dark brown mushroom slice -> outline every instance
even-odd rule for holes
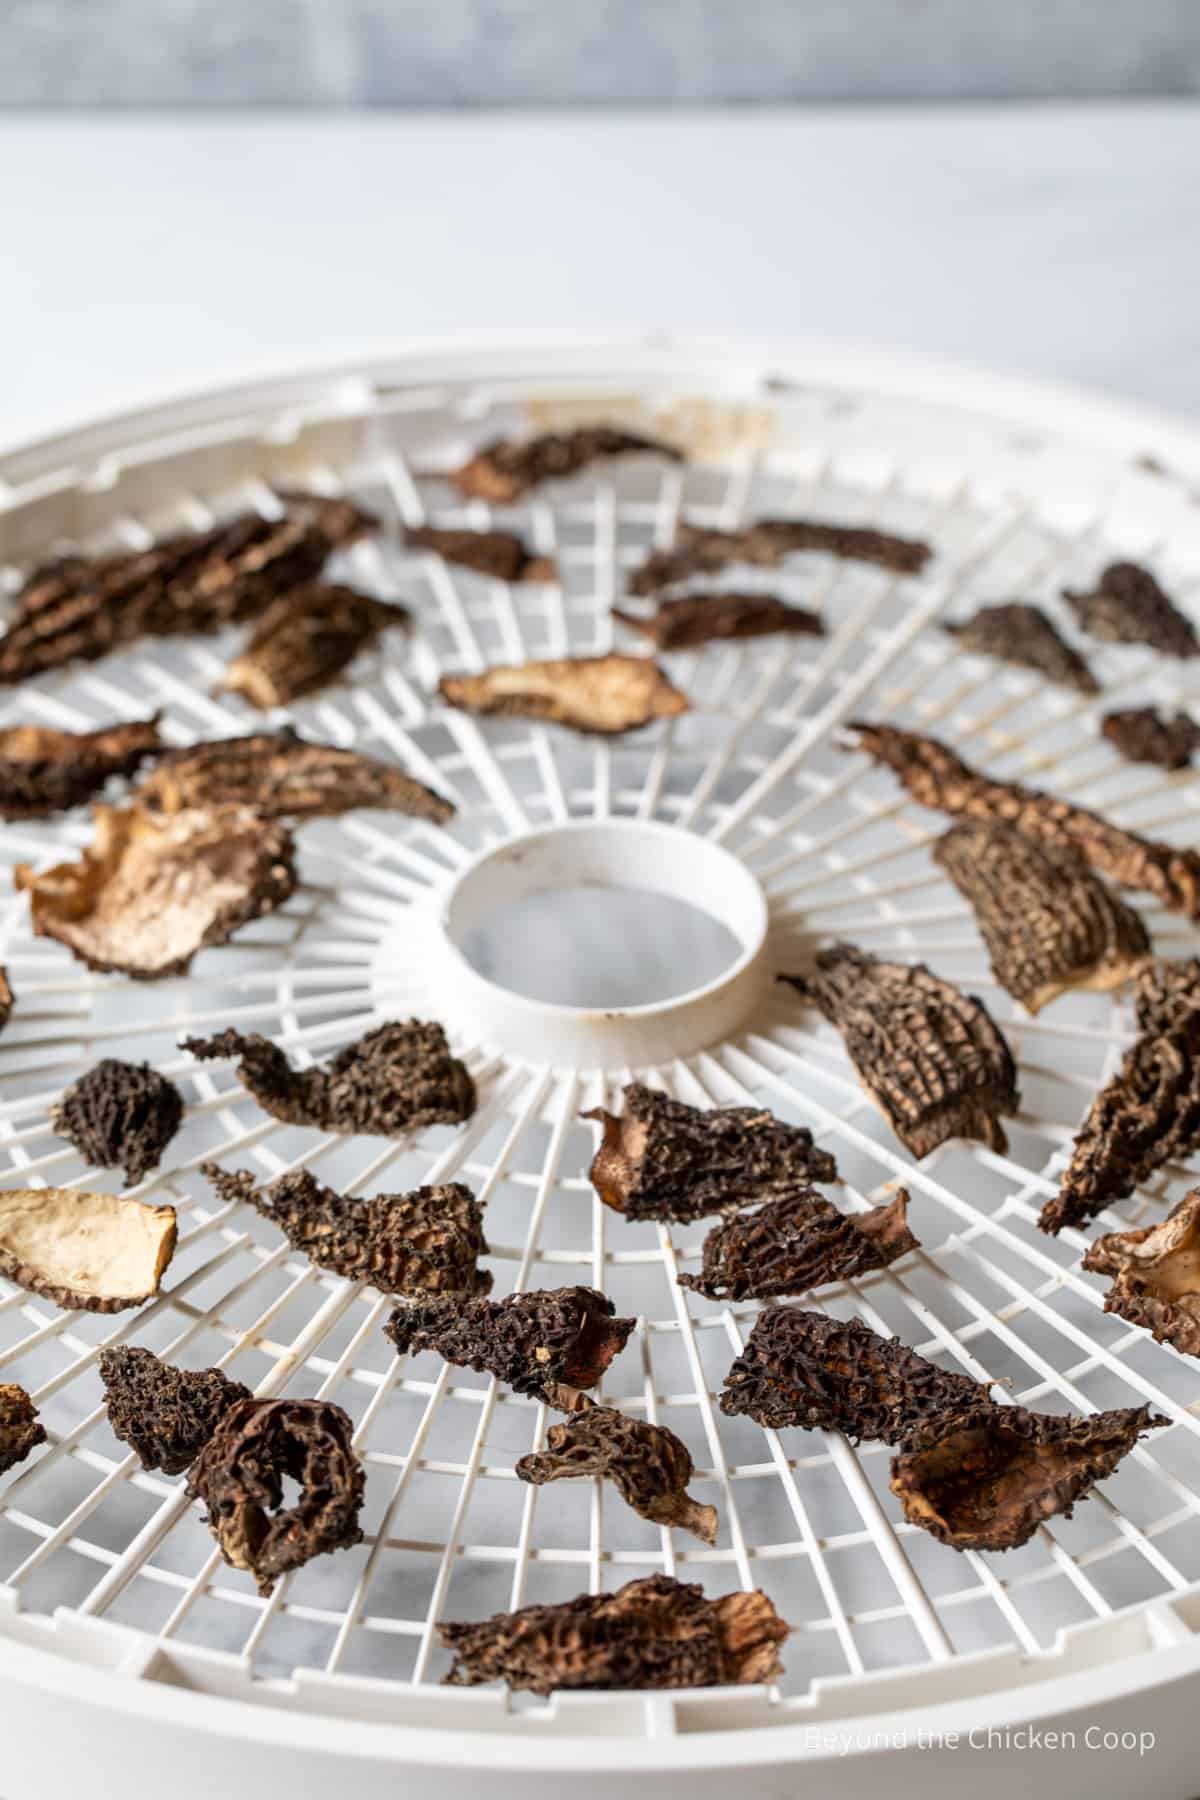
[[[1096,1240],[1084,1257],[1082,1267],[1090,1271],[1112,1276],[1104,1308],[1149,1331],[1157,1342],[1168,1343],[1185,1355],[1200,1356],[1200,1189],[1192,1189],[1163,1221],[1156,1225],[1107,1234]]]
[[[766,518],[734,531],[679,524],[672,548],[652,551],[630,577],[629,592],[643,597],[698,575],[711,574],[736,561],[762,567],[775,567],[792,554],[816,552],[875,565],[899,575],[919,575],[932,553],[929,544],[870,528],[810,520]]]
[[[907,1149],[919,1159],[957,1136],[978,1141],[1001,1153],[1008,1144],[999,1118],[1015,1114],[1019,1108],[1016,1068],[1009,1046],[982,1003],[920,964],[892,964],[844,943],[819,952],[812,975],[779,977],[819,1009],[838,1030],[860,1078]]]
[[[233,1404],[252,1398],[249,1388],[215,1368],[192,1371],[173,1366],[143,1347],[118,1345],[106,1348],[100,1353],[99,1370],[105,1391],[105,1407],[112,1433],[133,1451],[144,1469],[175,1475],[191,1466]]]
[[[475,1085],[464,1063],[451,1054],[443,1028],[437,1023],[414,1020],[384,1023],[336,1053],[327,1063],[294,1071],[285,1053],[268,1038],[229,1029],[210,1038],[184,1038],[181,1047],[202,1060],[237,1057],[239,1079],[264,1110],[284,1122],[327,1130],[394,1137],[435,1124],[457,1124],[472,1116],[476,1105]]]
[[[1087,592],[1062,590],[1082,629],[1098,639],[1124,645],[1144,645],[1176,658],[1187,659],[1200,654],[1200,641],[1190,620],[1173,603],[1150,571],[1132,562],[1115,562],[1104,569],[1094,590]]]
[[[591,1477],[610,1480],[633,1511],[653,1523],[691,1531],[709,1545],[715,1543],[718,1523],[716,1508],[696,1502],[685,1492],[696,1471],[689,1450],[678,1436],[665,1427],[631,1417],[614,1408],[587,1403],[567,1421],[549,1426],[545,1450],[520,1457],[515,1467],[518,1478],[537,1486],[559,1480]]]
[[[407,527],[404,537],[405,548],[427,551],[450,563],[505,582],[551,582],[557,580],[557,567],[553,557],[532,552],[518,534],[502,530],[476,530],[461,528],[426,527]]]
[[[1100,693],[1100,685],[1084,659],[1063,637],[1042,608],[1022,602],[1003,602],[979,608],[970,618],[956,623],[945,623],[943,629],[968,651],[1041,673],[1050,681],[1088,695]]]
[[[721,1410],[729,1416],[747,1415],[766,1428],[794,1427],[840,1431],[853,1441],[880,1441],[903,1448],[947,1427],[949,1422],[989,1407],[988,1386],[964,1375],[943,1370],[896,1339],[884,1338],[858,1320],[844,1321],[795,1307],[780,1306],[761,1311],[744,1349],[731,1366],[720,1401]]]
[[[276,910],[292,893],[297,881],[291,832],[252,810],[234,806],[196,807],[167,816],[138,804],[122,809],[95,807],[95,838],[76,863],[63,863],[39,872],[22,863],[13,871],[17,888],[29,892],[34,934],[60,940],[86,966],[148,980],[183,974],[200,948],[227,942],[242,925]]]
[[[146,550],[91,558],[72,556],[34,570],[16,597],[14,617],[0,642],[0,682],[16,682],[72,662],[93,660],[144,637],[207,632],[260,615],[279,594],[316,578],[332,552],[376,527],[376,520],[350,502],[310,495],[280,495],[286,510],[275,520],[251,513],[205,531],[180,534],[161,540]]]
[[[183,1099],[174,1084],[146,1063],[138,1065],[106,1057],[69,1087],[51,1115],[52,1130],[68,1139],[87,1163],[103,1168],[122,1167],[128,1187],[159,1166],[162,1154],[181,1126],[184,1115]]]
[[[1108,991],[1133,979],[1151,959],[1150,939],[1140,915],[1106,888],[1071,844],[1057,846],[984,819],[967,819],[953,826],[934,846],[934,859],[972,906],[997,981],[1033,1015],[1062,994],[1071,990]]]
[[[288,727],[277,731],[209,741],[169,752],[137,790],[138,802],[164,814],[228,804],[249,807],[265,819],[335,816],[357,808],[385,808],[442,824],[454,815],[454,806],[391,763],[330,744],[309,742]]]
[[[590,1179],[604,1204],[630,1218],[686,1222],[735,1206],[745,1205],[802,1181],[833,1182],[837,1177],[835,1158],[815,1145],[810,1130],[780,1122],[768,1109],[755,1107],[695,1108],[635,1081],[623,1089],[624,1112],[616,1116],[599,1107],[581,1115],[603,1125],[602,1140],[590,1167]]]
[[[40,1422],[36,1407],[27,1392],[17,1384],[3,1383],[0,1387],[0,1476],[24,1461],[36,1446],[46,1440],[46,1431]]]
[[[659,1574],[632,1581],[612,1594],[588,1594],[557,1605],[534,1605],[476,1622],[450,1622],[439,1626],[442,1644],[455,1654],[446,1683],[463,1686],[499,1681],[543,1695],[559,1689],[673,1689],[770,1682],[782,1671],[777,1651],[790,1632],[762,1590],[739,1591],[711,1600],[700,1586]]]
[[[4,1029],[11,1015],[16,1000],[8,978],[7,971],[4,967],[0,965],[0,1032]]]
[[[0,1188],[0,1275],[30,1292],[45,1297],[61,1309],[113,1313],[141,1305],[158,1293],[160,1280],[173,1255],[177,1236],[176,1212],[172,1206],[147,1207],[135,1200],[78,1188]]]
[[[25,724],[0,731],[0,816],[6,820],[42,818],[79,806],[93,798],[112,776],[131,776],[146,758],[157,754],[165,747],[158,731],[159,713],[148,719],[113,725],[79,733]]]
[[[582,426],[563,433],[546,433],[521,441],[500,438],[487,443],[449,477],[455,488],[465,496],[483,499],[493,504],[507,504],[518,499],[545,480],[573,475],[598,461],[632,453],[652,453],[676,462],[683,460],[679,449],[655,438],[604,424]]]
[[[394,1311],[384,1329],[399,1354],[432,1350],[453,1364],[491,1373],[521,1394],[532,1395],[569,1412],[577,1407],[577,1390],[593,1387],[623,1347],[636,1325],[633,1319],[616,1317],[612,1301],[595,1289],[579,1286],[518,1293],[499,1301],[445,1297],[420,1301]]]
[[[1072,845],[1092,868],[1123,886],[1149,892],[1170,910],[1200,918],[1200,853],[1141,837],[1072,802],[1013,782],[995,780],[976,772],[939,740],[891,726],[858,722],[848,728],[858,734],[858,748],[893,770],[909,793],[921,804],[950,814],[1010,825],[1029,837],[1058,846]]]
[[[219,688],[237,694],[262,711],[284,706],[318,692],[336,681],[362,651],[388,629],[408,629],[412,615],[406,607],[390,604],[342,585],[320,582],[293,589],[278,597],[259,618],[246,647],[227,665]]]
[[[1189,766],[1200,747],[1200,726],[1185,712],[1179,709],[1170,718],[1162,710],[1149,706],[1110,712],[1102,716],[1101,733],[1126,760],[1154,765],[1170,771],[1177,771]]]
[[[613,606],[613,617],[650,638],[660,653],[698,647],[713,642],[756,638],[774,634],[824,636],[826,630],[820,614],[789,603],[778,596],[750,591],[700,592],[660,599],[653,615],[641,616]]]
[[[585,733],[607,736],[640,729],[659,719],[676,717],[688,711],[690,703],[652,659],[615,654],[535,661],[517,665],[493,665],[480,673],[441,677],[437,690],[449,705],[474,714],[525,717],[554,723]]]
[[[363,1539],[359,1521],[366,1473],[354,1449],[352,1422],[342,1408],[323,1399],[253,1399],[240,1400],[227,1410],[190,1470],[188,1492],[207,1507],[208,1522],[227,1564],[253,1574],[260,1596],[270,1595],[276,1580],[317,1556],[356,1545]],[[284,1480],[299,1484],[300,1494],[294,1505],[284,1506]]]
[[[892,1461],[891,1490],[900,1499],[905,1518],[955,1550],[1003,1551],[1020,1547],[1050,1517],[1070,1515],[1076,1502],[1114,1471],[1144,1432],[1169,1423],[1145,1407],[1110,1410],[1081,1417],[1036,1414],[1014,1405],[992,1407]]]
[[[714,1300],[733,1301],[802,1295],[829,1283],[841,1282],[888,1266],[920,1243],[907,1226],[908,1191],[900,1188],[888,1202],[858,1214],[846,1215],[810,1188],[768,1201],[756,1210],[731,1217],[713,1229],[704,1242],[700,1273],[678,1275],[679,1284]]]
[[[488,1254],[480,1206],[469,1188],[459,1182],[422,1187],[407,1193],[380,1194],[367,1199],[347,1197],[320,1183],[308,1169],[289,1172],[262,1188],[249,1171],[226,1172],[210,1161],[201,1166],[223,1201],[245,1203],[279,1226],[290,1245],[321,1267],[389,1294],[412,1296],[443,1293],[486,1294],[492,1286],[492,1273],[478,1268],[478,1257]]]

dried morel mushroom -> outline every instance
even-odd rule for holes
[[[856,723],[849,728],[859,733],[859,747],[876,760],[891,767],[917,802],[939,811],[1011,825],[1025,835],[1053,845],[1072,844],[1090,866],[1122,885],[1152,893],[1166,908],[1200,918],[1200,853],[1142,838],[1069,801],[1011,782],[995,780],[977,773],[939,740],[884,725]]]
[[[1139,914],[1111,892],[1070,844],[1058,846],[1026,837],[1012,828],[982,820],[967,820],[956,825],[935,844],[934,859],[973,907],[997,981],[1032,1014],[1071,988],[1105,992],[1133,978],[1151,958],[1150,940]]]
[[[1139,974],[1136,990],[1136,1012],[1139,1028],[1144,1033],[1184,1030],[1190,1032],[1200,1031],[1200,957],[1155,961]]]
[[[187,1490],[206,1505],[209,1523],[227,1564],[253,1574],[260,1595],[268,1596],[278,1578],[321,1554],[355,1546],[363,1536],[358,1521],[365,1484],[364,1470],[352,1446],[353,1424],[342,1408],[328,1401],[293,1399],[244,1399],[228,1409],[192,1467]],[[298,1483],[302,1492],[294,1506],[283,1508],[285,1478]]]
[[[844,943],[819,952],[813,975],[780,977],[814,1004],[839,1031],[863,1084],[879,1104],[899,1138],[915,1157],[923,1157],[954,1137],[975,1139],[1002,1153],[1008,1144],[999,1117],[1015,1114],[1019,1105],[1015,1066],[1009,1046],[981,1002],[938,977],[924,965],[888,963]]]
[[[446,1680],[451,1685],[475,1685],[497,1680],[544,1695],[559,1689],[671,1689],[768,1682],[780,1673],[778,1649],[790,1632],[762,1591],[738,1591],[710,1601],[699,1584],[683,1584],[664,1574],[635,1580],[609,1595],[584,1595],[559,1605],[534,1605],[478,1622],[446,1623],[439,1628],[443,1644],[456,1656]]]
[[[1100,685],[1081,655],[1064,640],[1045,611],[1031,604],[1012,602],[981,607],[970,619],[944,625],[943,629],[969,651],[1042,673],[1051,681],[1090,695],[1100,692]]]
[[[263,818],[334,816],[356,808],[379,807],[402,812],[442,824],[455,814],[452,805],[390,763],[330,744],[308,742],[290,729],[206,742],[169,752],[137,790],[137,801],[169,815],[186,809],[235,804],[253,809]]]
[[[577,1286],[515,1294],[499,1301],[450,1297],[421,1301],[395,1311],[384,1329],[399,1353],[435,1350],[449,1363],[491,1373],[520,1393],[534,1396],[571,1411],[577,1403],[576,1390],[594,1387],[634,1330],[634,1319],[614,1317],[614,1304],[598,1290]]]
[[[261,615],[246,646],[228,665],[220,685],[263,710],[281,707],[319,691],[334,682],[355,658],[386,629],[408,627],[412,618],[408,608],[384,602],[342,585],[315,583],[283,594]]]
[[[657,719],[675,717],[689,710],[689,702],[652,659],[613,654],[533,662],[517,665],[494,665],[479,674],[441,677],[438,692],[449,705],[477,714],[530,717],[596,735],[617,735],[646,726]]]
[[[674,548],[653,551],[632,575],[628,586],[635,595],[648,595],[698,574],[710,574],[735,561],[772,568],[791,554],[821,551],[839,558],[873,563],[897,574],[918,575],[932,553],[929,544],[868,528],[794,519],[763,519],[739,530],[727,531],[679,524]]]
[[[1186,712],[1178,711],[1170,718],[1152,706],[1111,712],[1104,715],[1101,721],[1101,733],[1128,761],[1149,763],[1174,772],[1189,766],[1200,745],[1200,727]]]
[[[573,475],[592,463],[632,452],[652,452],[674,461],[683,460],[680,451],[665,442],[604,424],[582,427],[563,433],[548,433],[522,441],[499,439],[489,442],[449,477],[461,494],[499,504],[512,502],[546,479]]]
[[[599,1107],[581,1116],[601,1122],[604,1135],[588,1173],[603,1203],[631,1219],[689,1221],[732,1207],[745,1205],[806,1181],[830,1182],[838,1178],[834,1157],[816,1146],[808,1129],[785,1124],[765,1109],[750,1107],[698,1109],[636,1082],[623,1089],[624,1113],[616,1116]]]
[[[900,1188],[890,1201],[862,1213],[845,1215],[812,1189],[799,1189],[793,1194],[768,1201],[757,1210],[732,1217],[712,1230],[704,1242],[700,1274],[680,1274],[679,1283],[715,1300],[736,1301],[804,1294],[827,1283],[843,1281],[887,1266],[919,1244],[907,1225],[908,1192]]]
[[[506,582],[548,582],[558,579],[554,558],[530,552],[521,536],[507,531],[425,527],[410,527],[405,531],[405,548],[425,550],[451,563]]]
[[[8,820],[41,818],[78,806],[91,799],[113,775],[130,776],[148,756],[156,755],[163,747],[156,714],[149,719],[78,733],[25,724],[0,732],[0,817]]]
[[[489,1252],[483,1233],[481,1208],[470,1190],[460,1182],[420,1188],[408,1193],[377,1195],[369,1199],[348,1198],[319,1183],[309,1169],[284,1174],[268,1187],[259,1187],[250,1172],[227,1173],[211,1162],[201,1166],[224,1202],[244,1201],[278,1225],[291,1245],[321,1267],[389,1293],[417,1296],[428,1293],[482,1294],[491,1290],[492,1274],[478,1269],[476,1260]]]
[[[1070,1515],[1076,1502],[1113,1471],[1145,1431],[1169,1423],[1145,1407],[1112,1410],[1081,1417],[1045,1415],[1008,1405],[994,1406],[892,1461],[891,1489],[901,1501],[905,1517],[947,1545],[960,1550],[1001,1551],[1021,1547],[1049,1517]]]
[[[13,875],[18,888],[29,892],[34,933],[62,941],[89,968],[124,972],[140,980],[184,973],[200,948],[226,942],[241,926],[278,908],[295,889],[294,844],[289,830],[249,809],[236,807],[193,808],[167,817],[137,805],[122,809],[95,807],[95,841],[76,863],[62,863],[40,872],[19,864]]]
[[[36,1408],[27,1392],[17,1384],[0,1384],[0,1475],[25,1460],[35,1447],[46,1439],[46,1432],[39,1420]]]
[[[685,1491],[694,1474],[693,1460],[685,1444],[668,1428],[631,1418],[616,1409],[587,1403],[566,1422],[549,1426],[546,1450],[524,1456],[515,1464],[518,1478],[538,1486],[562,1479],[597,1477],[611,1480],[629,1506],[640,1516],[655,1523],[689,1530],[711,1545],[716,1540],[718,1520],[716,1509],[693,1501]]]
[[[135,1184],[160,1164],[162,1153],[180,1128],[184,1113],[183,1099],[174,1084],[145,1063],[138,1065],[115,1059],[103,1059],[68,1089],[50,1117],[53,1130],[68,1139],[87,1163],[106,1168],[122,1166],[127,1186]]]
[[[283,1051],[264,1036],[227,1030],[210,1038],[185,1038],[181,1046],[202,1060],[237,1057],[239,1078],[265,1111],[286,1122],[334,1131],[396,1136],[437,1123],[457,1124],[473,1115],[476,1103],[475,1085],[465,1065],[451,1054],[443,1028],[434,1022],[386,1022],[336,1053],[327,1063],[295,1072]]]
[[[1063,592],[1082,629],[1099,639],[1120,644],[1141,644],[1178,658],[1190,658],[1200,654],[1200,642],[1190,621],[1170,600],[1150,571],[1130,562],[1119,562],[1105,567],[1093,592]]]
[[[1104,1308],[1150,1331],[1156,1341],[1169,1343],[1184,1354],[1200,1356],[1200,1189],[1192,1189],[1160,1224],[1103,1235],[1090,1247],[1083,1260],[1083,1269],[1113,1276]]]
[[[120,1346],[103,1349],[98,1367],[104,1387],[106,1412],[114,1435],[131,1448],[145,1469],[175,1475],[190,1467],[233,1404],[252,1398],[249,1388],[228,1378],[216,1367],[193,1372],[174,1367],[144,1348]]]
[[[660,600],[653,616],[641,616],[613,607],[613,616],[650,638],[660,652],[696,647],[715,641],[746,639],[776,634],[824,636],[825,628],[820,614],[788,603],[778,596],[754,592],[701,592]]]
[[[15,682],[74,661],[93,660],[143,637],[210,631],[261,614],[276,596],[316,577],[332,551],[375,527],[375,520],[350,503],[306,495],[284,495],[286,510],[278,520],[248,514],[210,530],[168,537],[147,550],[92,558],[71,557],[35,570],[17,596],[14,618],[0,642],[0,682]]]
[[[720,1401],[721,1410],[730,1416],[747,1415],[766,1428],[797,1427],[840,1431],[853,1441],[882,1441],[903,1448],[946,1430],[952,1421],[972,1416],[991,1405],[987,1387],[962,1374],[944,1371],[897,1340],[884,1338],[857,1320],[846,1322],[794,1307],[773,1307],[760,1313],[744,1350],[731,1366]]]
[[[0,1275],[65,1309],[113,1313],[137,1306],[157,1294],[161,1277],[174,1253],[177,1232],[175,1208],[168,1206],[149,1207],[130,1199],[72,1188],[0,1189]]]

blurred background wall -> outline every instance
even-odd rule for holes
[[[1195,94],[1200,88],[1200,0],[589,0],[180,0],[0,0],[0,105],[39,107],[425,107],[821,101],[899,101]]]

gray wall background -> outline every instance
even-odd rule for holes
[[[15,107],[416,107],[986,99],[1195,94],[1200,88],[1200,0],[439,0],[416,5],[407,0],[0,0],[0,105]]]

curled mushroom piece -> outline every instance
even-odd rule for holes
[[[99,1366],[109,1424],[115,1436],[133,1450],[144,1469],[175,1475],[190,1467],[229,1410],[237,1402],[251,1398],[250,1390],[215,1368],[193,1371],[176,1368],[143,1347],[114,1345],[101,1351]]]
[[[494,665],[478,674],[441,677],[438,693],[452,707],[483,715],[519,716],[543,720],[589,734],[608,736],[639,729],[659,719],[676,717],[689,710],[689,702],[652,659],[611,654],[607,655],[528,662],[520,665]]]
[[[693,1501],[685,1491],[695,1472],[688,1447],[667,1428],[627,1416],[614,1408],[586,1403],[567,1421],[549,1426],[546,1450],[524,1456],[516,1463],[517,1478],[538,1485],[563,1479],[594,1477],[610,1479],[628,1505],[642,1517],[655,1523],[691,1531],[709,1545],[716,1541],[718,1518],[716,1508]]]
[[[533,553],[516,533],[500,530],[479,530],[426,527],[409,527],[405,533],[405,547],[425,551],[480,574],[508,582],[550,582],[558,579],[554,558]]]
[[[799,519],[764,518],[734,531],[695,526],[683,521],[677,527],[674,547],[652,551],[630,578],[629,590],[642,597],[697,575],[711,574],[735,561],[772,568],[796,553],[821,552],[838,558],[874,564],[898,575],[917,575],[932,553],[929,544],[870,528]]]
[[[39,1419],[36,1407],[27,1392],[17,1384],[0,1384],[0,1474],[4,1474],[13,1467],[25,1460],[35,1447],[46,1439],[46,1432]]]
[[[40,818],[73,808],[91,799],[112,776],[130,776],[146,758],[158,754],[164,746],[158,730],[159,716],[79,733],[32,725],[20,725],[0,732],[0,817],[9,820]]]
[[[320,691],[338,679],[360,653],[387,629],[407,629],[412,620],[409,610],[335,583],[314,583],[281,595],[262,615],[244,649],[229,663],[219,687],[238,694],[261,711],[281,707]]]
[[[1157,1225],[1103,1235],[1090,1247],[1083,1260],[1083,1269],[1113,1276],[1104,1308],[1149,1331],[1156,1341],[1168,1343],[1184,1354],[1200,1357],[1200,1189],[1194,1189],[1182,1199],[1166,1219]]]
[[[1100,685],[1081,655],[1064,640],[1049,617],[1038,607],[1020,602],[1004,602],[980,608],[972,617],[943,627],[965,650],[1043,674],[1050,681],[1089,695],[1100,693]]]
[[[886,1267],[919,1245],[905,1218],[910,1195],[900,1188],[890,1201],[861,1213],[846,1215],[811,1189],[801,1189],[793,1194],[770,1200],[756,1210],[736,1215],[713,1229],[704,1242],[700,1274],[679,1274],[679,1283],[711,1299],[731,1301],[801,1295],[826,1284],[843,1281]]]
[[[1149,706],[1108,712],[1101,720],[1101,734],[1126,760],[1151,764],[1173,772],[1189,766],[1200,747],[1200,725],[1186,712],[1178,710],[1171,716],[1156,708]]]
[[[122,1166],[127,1186],[135,1184],[160,1164],[162,1154],[181,1126],[184,1114],[183,1098],[173,1083],[146,1064],[137,1065],[106,1057],[69,1088],[51,1114],[52,1129],[67,1138],[87,1163],[106,1168]]]
[[[119,809],[95,808],[95,839],[77,863],[62,863],[40,873],[23,864],[15,869],[15,885],[29,893],[34,934],[58,939],[91,969],[125,972],[137,979],[156,979],[185,972],[201,947],[225,943],[243,924],[276,910],[295,889],[294,844],[287,829],[241,807],[194,808],[165,817],[140,806]]]
[[[0,1274],[63,1309],[113,1313],[135,1307],[155,1295],[176,1245],[176,1212],[172,1206],[147,1207],[132,1199],[72,1188],[0,1189]]]
[[[1151,572],[1131,562],[1118,562],[1105,567],[1093,592],[1063,591],[1082,629],[1096,638],[1119,644],[1145,645],[1182,660],[1200,655],[1200,642],[1189,619],[1173,604]]]
[[[321,1554],[355,1546],[362,1539],[359,1517],[365,1485],[365,1473],[353,1446],[353,1424],[342,1408],[326,1400],[284,1399],[241,1399],[226,1411],[192,1467],[187,1490],[206,1505],[209,1524],[227,1564],[253,1574],[260,1596],[270,1595],[277,1579]],[[300,1495],[294,1505],[284,1508],[284,1479],[300,1484]]]
[[[456,1657],[446,1680],[451,1685],[474,1685],[497,1680],[544,1695],[559,1689],[672,1689],[769,1682],[780,1673],[778,1650],[790,1632],[762,1590],[738,1591],[710,1601],[699,1584],[683,1584],[664,1574],[634,1580],[612,1594],[588,1594],[558,1605],[534,1605],[477,1622],[452,1622],[440,1626],[442,1642]]]
[[[597,461],[637,452],[653,453],[677,462],[683,459],[679,450],[667,443],[604,423],[580,427],[565,433],[547,433],[522,441],[499,438],[485,445],[449,477],[460,493],[496,504],[510,504],[546,479],[571,476]]]
[[[730,641],[774,635],[824,636],[825,626],[819,614],[788,603],[778,596],[751,591],[699,592],[660,599],[654,615],[643,616],[613,607],[613,617],[650,638],[660,652],[698,647],[714,641]]]

